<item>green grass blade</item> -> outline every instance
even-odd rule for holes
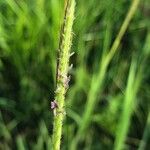
[[[116,131],[116,137],[114,145],[114,150],[122,150],[124,147],[125,142],[130,125],[130,121],[134,110],[134,108],[136,101],[136,95],[138,91],[139,83],[140,85],[141,77],[140,72],[136,73],[136,67],[137,67],[135,62],[133,61],[130,68],[129,75],[126,88],[124,99],[122,110],[122,114],[120,115],[120,119],[117,130]]]

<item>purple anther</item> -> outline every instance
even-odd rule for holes
[[[51,104],[51,109],[53,110],[57,108],[58,108],[58,106],[56,102],[57,101],[52,101]]]

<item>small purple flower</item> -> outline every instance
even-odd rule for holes
[[[51,109],[53,110],[57,108],[58,108],[58,106],[55,100],[51,102]]]

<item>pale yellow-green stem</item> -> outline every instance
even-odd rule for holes
[[[62,133],[62,129],[65,112],[65,94],[67,90],[68,86],[69,79],[68,74],[69,67],[70,49],[72,41],[72,29],[74,17],[75,4],[75,0],[68,0],[66,1],[65,14],[63,24],[60,37],[59,49],[58,54],[57,73],[57,79],[55,95],[55,101],[51,103],[53,105],[51,106],[54,112],[53,135],[52,138],[53,147],[53,150],[60,150],[61,139]]]

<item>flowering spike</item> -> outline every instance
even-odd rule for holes
[[[55,92],[55,99],[57,100],[57,104],[55,101],[51,103],[51,107],[54,111],[54,115],[53,134],[52,141],[53,146],[53,150],[60,150],[61,137],[62,131],[62,127],[65,113],[61,113],[66,111],[65,110],[64,105],[65,107],[65,93],[66,93],[68,88],[68,84],[70,80],[70,77],[68,77],[68,72],[70,55],[70,51],[72,40],[72,29],[74,17],[75,4],[75,0],[67,0],[66,2],[66,6],[64,20],[63,25],[61,31],[59,47],[58,56],[59,59],[57,59],[57,81],[56,86],[57,88]]]

